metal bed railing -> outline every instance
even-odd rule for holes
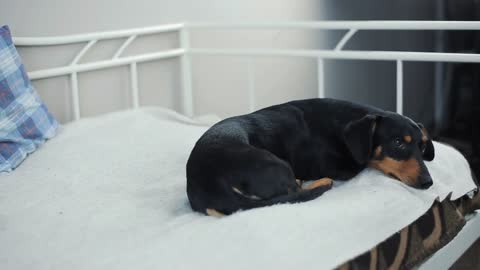
[[[189,117],[194,115],[192,84],[191,55],[214,55],[241,56],[247,58],[247,70],[249,110],[253,111],[255,107],[255,82],[253,58],[265,56],[292,57],[312,58],[317,60],[318,97],[325,97],[324,80],[324,59],[333,59],[396,61],[396,112],[403,114],[403,63],[407,61],[416,62],[457,62],[480,63],[480,54],[462,53],[399,51],[380,51],[346,50],[342,49],[358,31],[368,30],[480,30],[480,21],[314,21],[312,22],[282,22],[260,23],[181,23],[134,29],[54,37],[17,37],[13,39],[16,46],[44,46],[85,43],[84,47],[79,51],[69,65],[32,71],[29,72],[30,79],[34,80],[62,76],[70,76],[70,83],[72,94],[73,118],[77,121],[81,116],[77,73],[121,66],[129,66],[130,74],[130,86],[133,108],[139,107],[139,93],[137,63],[174,57],[180,57],[181,76],[182,82],[182,112]],[[248,30],[267,29],[324,30],[348,30],[333,49],[328,50],[294,49],[266,49],[250,48],[246,49],[226,48],[197,48],[191,47],[190,38],[190,32],[196,29]],[[130,56],[122,56],[126,48],[130,46],[139,36],[168,32],[179,32],[179,47],[152,53],[146,53]],[[100,40],[121,39],[125,39],[110,59],[85,63],[79,63],[83,56]]]

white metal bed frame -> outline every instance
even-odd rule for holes
[[[130,74],[130,86],[133,108],[139,107],[139,93],[137,63],[175,57],[180,57],[181,62],[182,94],[182,112],[188,116],[194,116],[191,70],[191,55],[210,55],[241,56],[247,58],[249,110],[253,111],[255,107],[255,82],[253,58],[267,56],[313,58],[317,60],[318,97],[325,97],[324,80],[324,59],[333,59],[396,61],[396,112],[403,114],[403,63],[407,61],[416,62],[457,62],[480,63],[480,54],[431,52],[395,51],[377,51],[343,50],[344,46],[358,31],[369,30],[480,30],[480,21],[315,21],[312,22],[228,23],[181,23],[134,29],[53,37],[17,37],[13,39],[16,46],[43,46],[85,43],[84,47],[79,51],[69,65],[32,71],[28,73],[31,80],[45,79],[60,76],[70,76],[70,82],[72,94],[73,118],[78,121],[81,117],[78,82],[77,74],[83,72],[103,69],[120,66],[129,66]],[[259,29],[330,30],[348,30],[333,49],[327,50],[283,49],[261,49],[255,48],[245,49],[203,48],[191,48],[190,37],[190,32],[195,29],[220,29],[227,30],[244,29],[255,30]],[[451,266],[455,261],[480,235],[480,215],[476,214],[467,224],[457,237],[425,263],[420,268],[436,269]],[[162,33],[175,32],[179,33],[180,46],[177,48],[131,56],[122,56],[125,50],[139,36]],[[87,63],[79,63],[82,58],[99,40],[124,39],[124,41],[109,60],[94,61]]]
[[[285,22],[263,23],[182,23],[135,29],[54,37],[20,37],[14,38],[14,43],[18,46],[41,46],[86,43],[84,47],[79,51],[70,64],[66,66],[39,70],[29,72],[30,79],[34,80],[69,75],[71,84],[73,113],[73,119],[77,120],[81,118],[77,73],[127,65],[130,65],[130,84],[133,108],[139,107],[139,96],[137,63],[174,57],[181,57],[182,87],[182,112],[189,117],[194,115],[191,75],[191,63],[190,56],[195,54],[212,55],[243,56],[248,58],[248,86],[249,108],[252,112],[255,107],[255,79],[252,57],[268,56],[289,57],[300,57],[317,59],[318,73],[318,97],[325,97],[324,80],[324,59],[379,60],[396,62],[396,112],[403,114],[403,65],[404,61],[439,62],[459,62],[480,63],[480,54],[450,53],[437,52],[373,51],[343,50],[344,45],[359,31],[364,30],[480,30],[480,22],[474,21],[317,21],[313,22]],[[228,49],[196,48],[190,47],[190,33],[191,29],[274,29],[349,30],[337,44],[333,50],[279,49]],[[122,57],[124,51],[138,36],[178,31],[180,35],[180,47],[162,51]],[[79,63],[84,54],[100,40],[121,39],[126,39],[109,60],[96,61],[88,63]]]

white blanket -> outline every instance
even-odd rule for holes
[[[435,198],[442,200],[451,192],[454,199],[474,189],[468,165],[462,155],[452,148],[436,143],[436,159],[427,163],[435,184],[427,191],[415,190],[369,169],[344,184],[336,184],[333,189],[315,200],[304,203],[268,207],[242,212],[220,219],[192,212],[187,201],[185,186],[185,164],[193,144],[207,128],[166,110],[149,108],[141,110],[115,113],[96,118],[82,120],[66,126],[57,137],[47,143],[31,156],[13,173],[0,175],[0,269],[137,269],[330,269],[366,251],[412,222],[428,210]]]

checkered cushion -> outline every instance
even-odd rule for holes
[[[58,123],[49,112],[31,84],[17,51],[13,44],[10,32],[8,26],[4,26],[0,28],[0,172],[10,171],[15,168],[25,159],[27,155],[35,150],[48,139],[54,136],[58,127]]]

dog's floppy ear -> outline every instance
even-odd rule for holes
[[[417,123],[422,133],[422,140],[426,141],[425,142],[425,148],[422,155],[422,158],[427,161],[431,161],[434,159],[435,155],[434,147],[431,139],[429,136],[427,131],[425,127],[421,123]]]
[[[369,114],[358,120],[353,121],[347,124],[344,130],[343,134],[346,145],[356,162],[360,164],[365,164],[369,160],[373,146],[373,137],[375,130],[377,121],[380,116]]]

